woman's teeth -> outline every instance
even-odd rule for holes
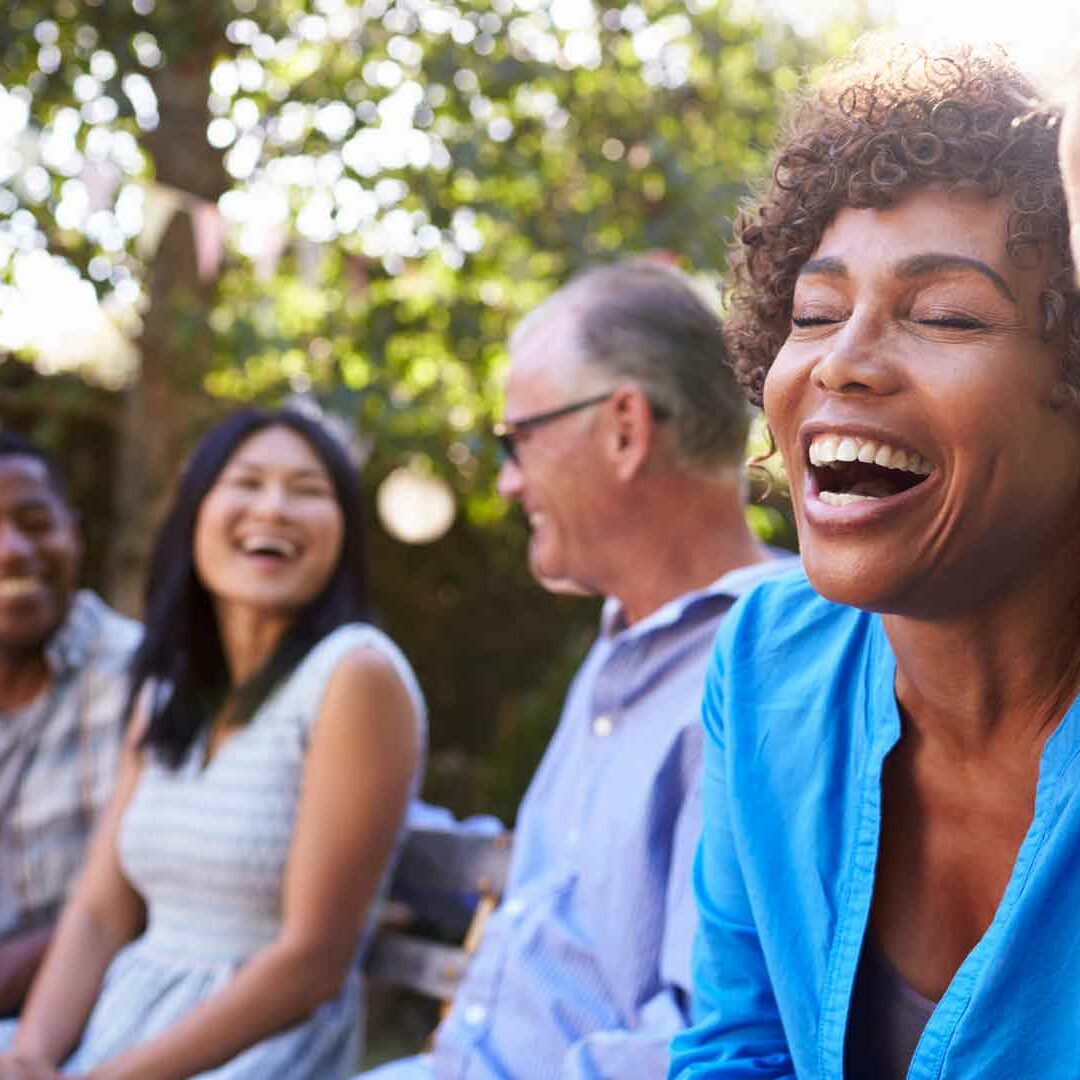
[[[885,443],[849,435],[823,434],[814,437],[810,444],[808,453],[810,464],[814,466],[827,466],[837,463],[859,462],[876,465],[882,468],[906,471],[921,476],[929,475],[933,466],[917,453],[893,447]]]
[[[868,495],[844,492],[821,491],[818,496],[820,501],[832,506],[844,506],[855,502],[868,501],[873,501],[878,497]]]

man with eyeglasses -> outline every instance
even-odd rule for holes
[[[519,811],[508,893],[490,921],[450,1012],[436,1034],[433,1053],[377,1069],[378,1080],[432,1077],[460,1080],[646,1080],[666,1076],[669,1039],[689,1022],[690,955],[696,920],[690,877],[700,824],[701,735],[698,714],[709,648],[717,626],[737,596],[791,562],[773,557],[746,528],[743,459],[748,421],[744,399],[726,362],[719,319],[685,276],[652,260],[634,259],[589,271],[555,294],[524,320],[511,339],[504,420],[495,430],[506,456],[497,482],[502,497],[519,502],[530,521],[529,568],[544,587],[606,596],[600,633],[571,686],[557,730]]]

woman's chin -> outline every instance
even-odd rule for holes
[[[908,578],[895,563],[882,567],[878,561],[861,556],[857,553],[844,558],[834,555],[819,557],[811,550],[802,551],[803,565],[810,584],[819,595],[832,602],[869,611],[883,613],[896,612],[905,609],[905,582]]]

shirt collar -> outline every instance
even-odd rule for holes
[[[45,654],[51,673],[59,675],[82,666],[89,660],[92,648],[97,638],[101,619],[102,602],[90,590],[80,590],[74,596],[64,619],[46,646]]]
[[[655,611],[629,628],[626,624],[622,604],[617,598],[610,596],[605,599],[601,615],[601,636],[612,638],[616,636],[634,637],[672,626],[679,622],[690,608],[702,602],[721,596],[734,600],[746,593],[762,580],[797,565],[798,558],[787,552],[774,552],[775,557],[767,561],[741,566],[723,575],[705,587],[682,594],[668,601]]]

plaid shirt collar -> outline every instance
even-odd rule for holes
[[[99,634],[104,607],[103,602],[90,590],[80,590],[73,597],[64,619],[47,644],[45,651],[46,661],[53,676],[62,676],[71,671],[80,669],[89,661]]]

